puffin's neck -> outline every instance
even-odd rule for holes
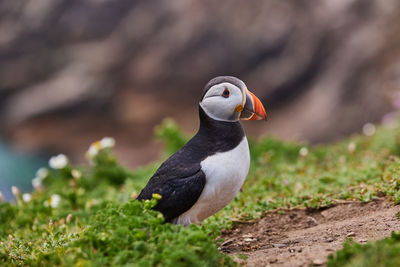
[[[219,121],[214,119],[207,115],[201,106],[199,105],[200,128],[198,134],[209,139],[213,139],[213,142],[234,144],[238,144],[242,141],[245,134],[243,129],[239,121],[234,121],[230,122],[226,121]]]

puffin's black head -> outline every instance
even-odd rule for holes
[[[254,94],[249,91],[243,81],[231,76],[219,76],[209,81],[205,87],[204,90],[200,105],[207,115],[215,120],[226,121],[238,121],[239,119],[248,120],[261,120],[266,119],[267,116],[264,108],[261,102]]]

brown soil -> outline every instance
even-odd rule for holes
[[[248,266],[295,266],[324,265],[328,255],[341,248],[345,238],[350,237],[357,242],[364,243],[370,240],[377,240],[389,236],[392,231],[400,230],[400,221],[395,214],[400,211],[400,206],[395,206],[387,199],[380,199],[367,203],[351,202],[338,205],[330,208],[318,210],[310,210],[300,209],[275,211],[267,214],[264,218],[257,222],[249,223],[240,223],[232,230],[223,233],[222,237],[225,241],[220,245],[220,250],[235,257],[237,261]],[[247,260],[240,259],[238,254],[244,254],[248,256]]]

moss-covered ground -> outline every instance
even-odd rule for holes
[[[329,206],[341,200],[357,200],[366,202],[378,197],[389,196],[396,204],[400,202],[400,126],[387,128],[381,127],[371,136],[357,135],[332,145],[316,146],[284,142],[268,137],[255,141],[250,140],[251,169],[242,191],[229,206],[206,220],[199,226],[184,227],[163,223],[162,215],[150,209],[157,200],[141,203],[134,199],[159,165],[158,163],[131,171],[119,164],[110,147],[102,147],[99,142],[93,145],[88,166],[60,165],[38,173],[40,180],[30,198],[19,193],[15,203],[0,203],[0,266],[48,266],[52,265],[71,266],[127,265],[132,266],[206,266],[235,265],[232,259],[219,252],[216,238],[221,230],[232,227],[235,222],[258,219],[272,209],[299,207],[316,208]],[[361,245],[348,241],[343,250],[330,257],[328,266],[357,266],[374,259],[371,254],[380,255],[395,267],[400,258],[398,233],[389,238],[372,244]],[[165,142],[165,156],[174,152],[187,140],[172,121],[166,120],[156,131],[156,136]]]

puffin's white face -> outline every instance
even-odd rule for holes
[[[216,120],[225,121],[235,121],[239,120],[241,109],[236,107],[243,107],[245,103],[245,96],[241,89],[236,86],[232,84],[227,82],[222,82],[224,83],[217,84],[211,87],[204,96],[202,101],[199,103],[208,116]]]
[[[210,117],[215,120],[232,122],[240,119],[247,120],[259,120],[266,119],[266,113],[262,104],[258,98],[248,90],[245,84],[240,80],[231,76],[221,76],[213,79],[206,85],[204,94],[200,104],[205,113]]]

